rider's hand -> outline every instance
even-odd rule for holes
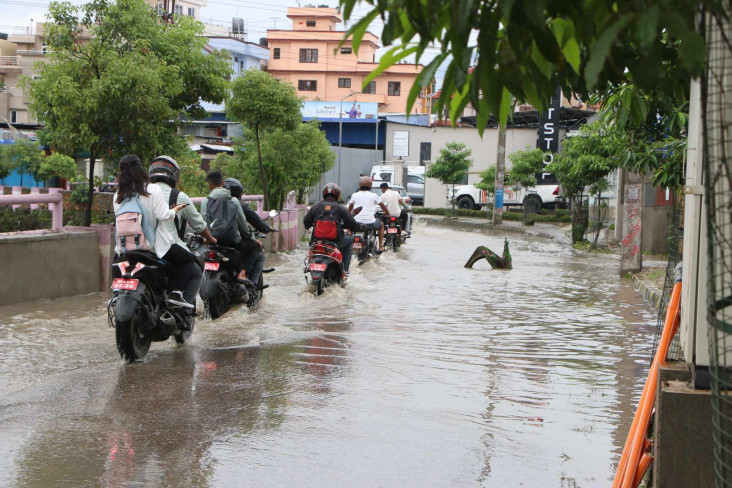
[[[208,244],[215,244],[217,243],[217,239],[211,236],[212,237],[208,238],[204,237],[204,242]]]
[[[257,244],[259,245],[260,251],[263,250],[263,246],[262,242],[257,239],[254,239]]]
[[[188,205],[189,204],[184,203],[180,203],[172,207],[172,211],[173,210],[177,213]]]

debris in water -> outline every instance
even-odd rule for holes
[[[464,268],[471,268],[479,259],[484,258],[487,260],[494,269],[512,269],[512,259],[509,250],[509,246],[507,238],[504,241],[503,255],[499,256],[489,249],[483,246],[478,246],[465,265]]]

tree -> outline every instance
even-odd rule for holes
[[[491,113],[496,114],[500,124],[504,124],[511,110],[510,97],[530,103],[542,111],[546,108],[557,86],[561,86],[566,96],[577,95],[584,100],[596,90],[620,85],[629,79],[642,90],[649,93],[660,88],[669,94],[688,85],[688,79],[702,74],[704,63],[704,39],[694,28],[700,3],[709,11],[722,12],[722,0],[652,0],[641,2],[630,0],[545,0],[539,1],[493,0],[458,2],[450,0],[432,0],[427,8],[424,3],[399,0],[339,0],[345,20],[351,20],[356,4],[365,3],[374,7],[351,26],[343,40],[350,38],[356,52],[370,24],[379,17],[384,23],[381,40],[385,46],[395,45],[382,58],[377,69],[364,79],[364,85],[393,65],[411,55],[419,59],[437,45],[440,52],[421,72],[409,93],[407,112],[411,108],[421,89],[428,86],[438,68],[446,64],[445,79],[436,107],[438,113],[448,106],[453,123],[469,102],[474,106],[478,114],[477,125],[482,132]],[[676,64],[667,63],[672,58],[679,59]],[[670,65],[675,76],[667,75]]]
[[[261,152],[263,163],[264,179],[258,176],[259,161],[255,138],[249,136],[234,158],[215,160],[214,164],[221,164],[221,168],[226,176],[239,178],[250,193],[263,191],[262,182],[267,180],[270,198],[269,203],[272,208],[282,208],[288,192],[295,189],[299,201],[304,203],[310,190],[334,164],[335,156],[325,135],[320,129],[317,121],[313,120],[306,123],[301,123],[293,130],[276,129],[264,132],[261,138]]]
[[[228,63],[220,55],[204,55],[203,25],[182,15],[173,23],[165,22],[141,0],[121,0],[111,3],[106,0],[95,0],[78,8],[66,2],[52,2],[49,8],[50,22],[45,25],[50,62],[36,64],[37,80],[24,79],[30,100],[30,107],[44,125],[45,139],[53,146],[66,153],[82,150],[89,153],[89,182],[93,181],[95,162],[101,157],[114,160],[126,153],[137,153],[143,161],[162,153],[174,153],[180,142],[177,121],[202,115],[201,100],[222,103],[227,93]],[[90,225],[94,184],[89,184],[85,224]]]
[[[566,195],[572,200],[581,199],[583,191],[587,189],[590,195],[596,195],[598,203],[597,208],[597,222],[595,238],[591,247],[595,247],[601,230],[603,217],[601,213],[603,207],[600,202],[602,194],[611,187],[606,177],[620,165],[625,146],[623,140],[615,133],[606,129],[600,121],[583,126],[576,136],[565,138],[563,151],[555,156],[555,160],[547,166],[547,171],[553,173],[559,181]],[[582,234],[573,230],[573,243],[582,238]],[[572,215],[573,225],[578,222],[579,215],[574,210]]]
[[[250,69],[232,83],[232,97],[227,101],[226,110],[230,118],[240,122],[250,130],[254,137],[256,145],[258,167],[265,208],[269,208],[270,202],[268,187],[268,181],[263,161],[261,140],[263,131],[286,130],[294,130],[302,119],[300,109],[302,100],[297,96],[294,86],[288,83],[281,82],[268,73],[255,69]]]
[[[12,163],[7,155],[7,150],[8,146],[0,143],[0,181],[4,181],[4,179],[13,171]]]
[[[472,164],[471,156],[472,152],[464,143],[456,142],[449,142],[440,150],[440,154],[434,163],[429,166],[425,173],[425,177],[438,179],[442,183],[446,185],[452,185],[453,195],[455,185],[465,178],[468,170]],[[455,202],[453,198],[453,216],[455,213]]]
[[[531,149],[527,145],[526,149],[512,152],[508,157],[512,164],[511,168],[505,173],[505,184],[517,190],[521,188],[528,188],[536,186],[536,174],[544,171],[544,153],[539,148]],[[491,194],[495,194],[495,166],[491,165],[484,171],[480,173],[481,181],[475,185],[476,187]]]
[[[181,168],[181,172],[178,185],[178,188],[189,196],[192,197],[207,196],[210,190],[205,180],[206,178],[206,173],[201,166],[201,156],[197,153],[189,150],[180,154],[175,158]]]
[[[38,175],[41,180],[46,181],[54,177],[70,180],[77,174],[77,166],[76,161],[72,158],[57,152],[49,156],[45,156],[40,164]]]
[[[43,160],[43,152],[37,142],[26,139],[16,139],[14,144],[8,146],[5,150],[5,157],[9,162],[10,171],[18,169],[21,177],[19,185],[23,186],[23,174],[31,175],[34,179],[38,180],[38,171]]]

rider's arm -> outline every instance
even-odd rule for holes
[[[383,211],[385,216],[389,216],[390,214],[386,206],[381,202],[379,202],[379,205]]]
[[[247,221],[250,224],[259,232],[263,233],[267,233],[272,230],[261,218],[256,211],[250,208],[247,204],[242,202],[241,205]]]
[[[187,223],[191,228],[195,234],[201,234],[206,229],[206,225],[202,215],[195,207],[192,201],[185,193],[181,192],[178,197],[177,203],[185,203],[188,205],[180,211],[179,214]]]
[[[347,211],[343,207],[339,207],[339,216],[344,224],[344,228],[348,229],[352,231],[357,232],[364,230],[364,225],[356,221],[351,215],[351,211]]]
[[[241,207],[239,200],[232,196],[232,200],[236,202],[237,212],[237,218],[239,231],[242,239],[248,239],[252,237],[247,222],[245,215]]]
[[[306,213],[306,214],[303,219],[303,221],[305,229],[309,229],[313,226],[314,222],[314,214],[316,206],[314,204]]]

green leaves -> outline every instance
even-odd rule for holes
[[[468,170],[472,164],[471,156],[472,152],[464,143],[456,142],[449,142],[440,150],[440,154],[436,160],[427,169],[425,173],[425,177],[438,179],[442,184],[456,184],[463,180],[466,176]]]
[[[232,84],[232,95],[226,104],[227,115],[231,118],[240,122],[250,128],[274,129],[278,128],[292,130],[301,122],[301,99],[297,96],[294,86],[288,83],[282,83],[268,73],[255,69],[250,69],[243,75],[234,80]]]
[[[74,159],[60,153],[54,153],[54,154],[44,157],[38,169],[38,176],[40,180],[45,181],[53,177],[57,177],[69,180],[77,175],[77,166]]]

